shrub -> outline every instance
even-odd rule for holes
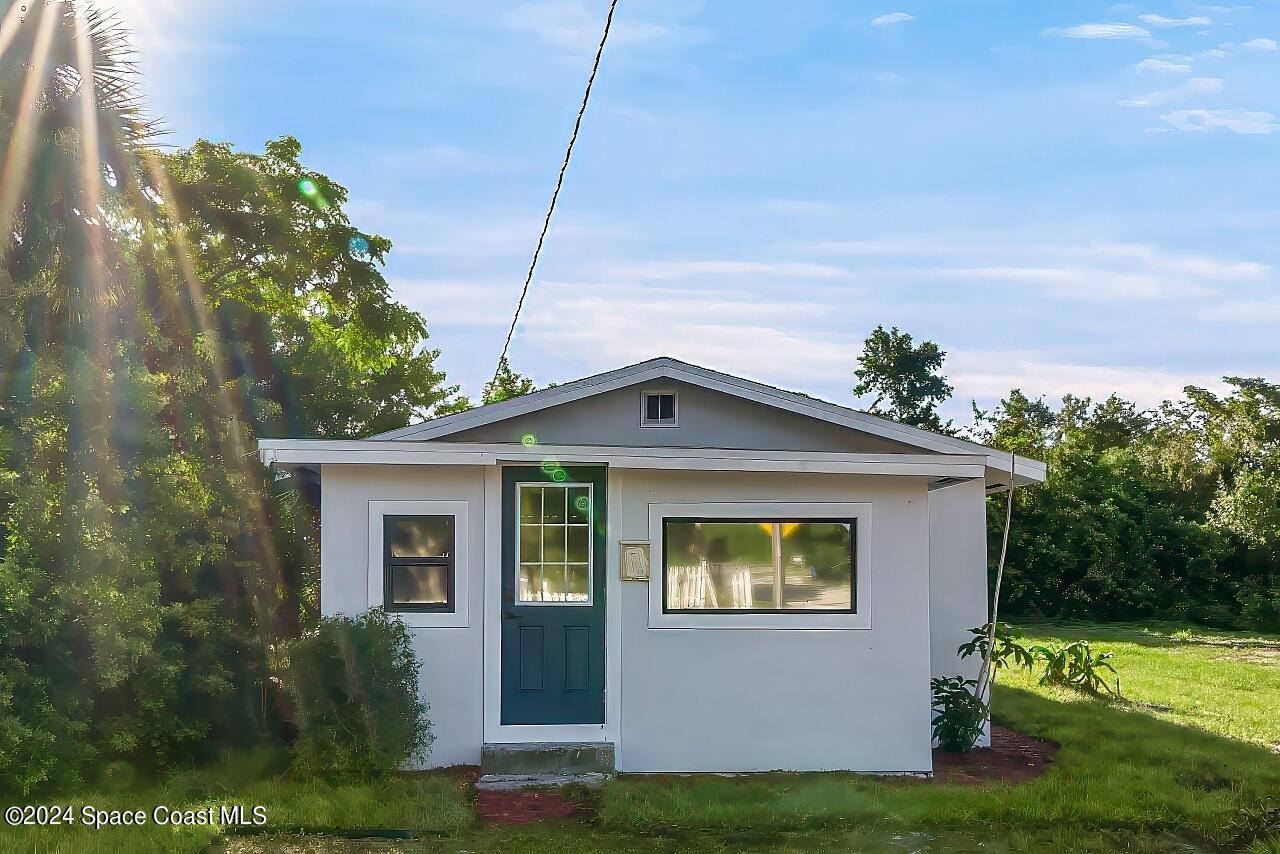
[[[433,739],[427,705],[417,690],[420,665],[405,625],[377,608],[352,619],[344,616],[322,618],[316,628],[287,646],[283,669],[284,687],[294,703],[297,737],[293,747],[293,767],[300,773],[330,778],[371,778],[385,775],[406,764],[425,761]]]
[[[1036,658],[1044,662],[1045,669],[1039,680],[1039,684],[1072,688],[1090,694],[1119,694],[1118,680],[1114,691],[1102,676],[1105,669],[1115,675],[1116,671],[1109,661],[1115,653],[1093,653],[1087,640],[1078,640],[1061,647],[1035,646],[1032,651]]]
[[[1271,591],[1260,585],[1254,589],[1249,590],[1241,595],[1241,618],[1249,629],[1265,632],[1280,631],[1280,591]]]
[[[977,681],[954,676],[946,678],[935,678],[931,679],[933,720],[932,733],[940,748],[949,752],[966,753],[972,750],[983,731],[988,711],[986,705],[976,697]]]

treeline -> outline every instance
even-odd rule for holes
[[[1046,483],[1018,490],[1002,599],[1002,616],[1100,620],[1163,619],[1192,621],[1219,628],[1280,631],[1280,386],[1260,378],[1226,377],[1224,395],[1189,385],[1181,398],[1146,411],[1114,395],[1101,402],[1066,394],[1057,408],[1014,389],[991,413],[974,408],[973,425],[963,428],[942,420],[937,411],[954,391],[943,375],[945,353],[933,342],[914,343],[911,334],[878,326],[863,346],[854,393],[871,397],[869,410],[926,429],[948,432],[1049,463]],[[1004,521],[1003,502],[992,499],[989,523],[991,559],[997,560]]]
[[[1050,472],[1044,485],[1018,490],[1002,599],[1009,615],[1098,620],[1160,619],[1187,620],[1218,628],[1280,631],[1280,386],[1257,378],[1227,377],[1225,394],[1188,386],[1185,397],[1146,412],[1114,396],[1100,403],[1068,395],[1057,409],[1015,391],[992,414],[979,416],[976,439],[1048,462]],[[1002,509],[993,502],[990,527],[994,538],[1003,526]]]

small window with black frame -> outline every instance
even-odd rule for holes
[[[454,612],[455,532],[454,517],[449,515],[425,516],[384,516],[384,606],[389,612]]]
[[[856,613],[856,522],[852,519],[777,519],[668,518],[663,520],[664,602],[665,612]]]

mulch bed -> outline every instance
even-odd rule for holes
[[[967,754],[947,753],[936,749],[933,754],[935,783],[956,783],[976,785],[991,782],[1019,783],[1037,779],[1045,774],[1059,748],[1057,743],[1032,737],[998,725],[991,725],[992,747],[976,749]]]
[[[588,809],[585,804],[568,799],[560,790],[549,790],[478,791],[475,807],[478,817],[485,822],[507,825],[517,825],[545,819],[559,819],[579,817],[587,813]]]

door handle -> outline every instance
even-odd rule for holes
[[[505,612],[502,617],[502,619],[507,620],[512,620],[519,619],[519,615],[509,612]]]

